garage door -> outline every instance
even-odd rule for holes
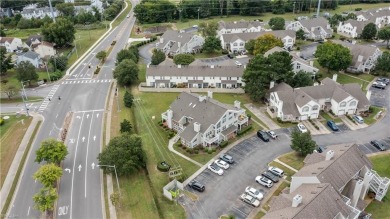
[[[307,115],[302,115],[300,118],[300,120],[307,120],[308,119]]]
[[[309,118],[314,119],[318,118],[318,113],[314,113],[309,116],[311,117]]]
[[[349,109],[348,112],[349,115],[351,115],[355,113],[354,109]]]
[[[345,114],[345,110],[339,110],[338,113],[338,115],[344,115]]]

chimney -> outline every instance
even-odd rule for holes
[[[241,105],[240,101],[236,100],[234,102],[234,107],[238,109],[240,109],[240,103]]]
[[[181,42],[178,42],[178,47],[180,51],[181,48]]]
[[[215,65],[210,65],[210,69],[211,67],[213,70],[214,66]]]
[[[199,94],[198,100],[199,98],[199,102],[201,102],[205,100],[206,100],[206,96],[200,95]]]
[[[296,208],[297,207],[302,203],[302,196],[298,194],[295,196],[294,197],[292,201],[292,207]]]
[[[178,64],[177,67],[180,68],[183,66],[180,64]]]
[[[200,130],[200,126],[202,125],[198,124],[200,123],[194,122],[194,131],[198,133]]]
[[[357,204],[363,187],[363,182],[362,180],[358,180],[355,185],[355,186],[351,199],[351,205],[354,207],[356,207]]]
[[[364,199],[364,198],[367,193],[370,186],[370,183],[373,178],[373,173],[371,171],[367,171],[365,175],[364,176],[363,182],[363,186],[361,194],[360,199]]]
[[[368,90],[366,94],[367,99],[370,100],[371,94],[371,90]]]
[[[326,154],[326,156],[325,160],[327,160],[327,161],[332,159],[334,155],[334,151],[333,150],[329,150]]]
[[[208,91],[208,96],[211,100],[213,97],[213,92],[212,91]]]
[[[314,86],[318,86],[319,84],[320,83],[316,82],[312,85]]]
[[[333,79],[336,83],[337,81],[338,74],[337,76],[337,74],[333,74],[332,81]]]
[[[164,41],[163,37],[160,37],[160,43],[163,43]]]
[[[310,66],[313,66],[314,65],[314,61],[310,60],[312,61],[309,61]]]
[[[270,89],[274,87],[275,83],[276,82],[272,81],[270,83]]]

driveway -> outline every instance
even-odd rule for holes
[[[144,64],[147,64],[151,62],[152,52],[152,51],[155,46],[155,42],[153,42],[148,44],[147,44],[139,48],[139,54]]]
[[[310,59],[314,58],[314,55],[313,55],[315,52],[319,43],[315,42],[311,43],[313,44],[306,45],[301,47],[300,52],[300,56],[305,59]]]

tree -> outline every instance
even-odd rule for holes
[[[357,15],[354,13],[349,13],[345,18],[345,20],[351,19],[356,20],[357,20]]]
[[[1,92],[5,94],[8,98],[9,99],[14,96],[18,94],[20,90],[21,89],[12,84],[6,83],[7,84],[3,85],[0,86]]]
[[[96,58],[100,60],[102,62],[103,61],[104,63],[106,56],[107,58],[107,52],[103,50],[101,51],[96,54]]]
[[[109,143],[98,156],[99,164],[105,164],[116,165],[117,175],[128,175],[133,173],[142,168],[146,168],[146,155],[142,147],[142,141],[140,136],[127,134],[122,134],[121,136],[115,137],[111,139]],[[114,171],[113,168],[107,168],[101,165],[101,168],[105,170],[105,172],[111,173]]]
[[[57,199],[58,199],[58,195],[56,189],[51,187],[45,187],[41,189],[40,190],[38,193],[33,196],[33,199],[35,203],[34,208],[40,211],[50,215],[54,209],[54,204]]]
[[[285,23],[285,19],[281,17],[274,17],[270,19],[269,23],[268,23],[272,30],[284,30]]]
[[[127,59],[126,59],[119,63],[119,64],[115,69],[113,73],[115,79],[116,78],[118,82],[118,84],[119,84],[123,86],[128,85],[130,85],[134,83],[138,80],[138,76],[139,72],[138,66],[134,61]]]
[[[100,17],[97,19],[95,15],[91,12],[87,12],[83,10],[83,11],[80,12],[75,18],[75,22],[79,24],[93,23],[97,21]]]
[[[72,3],[62,3],[60,4],[56,4],[56,8],[60,13],[62,15],[66,17],[74,17],[75,13],[75,11],[74,4]]]
[[[68,153],[66,145],[62,142],[54,139],[47,139],[42,142],[40,147],[36,152],[36,157],[35,162],[40,163],[44,161],[48,163],[53,163],[59,165],[61,161],[63,161],[67,155]]]
[[[319,63],[322,67],[324,67],[328,68],[328,72],[330,70],[338,71],[346,69],[352,62],[352,56],[348,48],[345,47],[339,44],[337,44],[330,42],[326,42],[326,43],[319,45],[316,50],[315,55],[318,59],[317,59]]]
[[[245,48],[248,53],[252,55],[253,55],[255,45],[256,41],[257,40],[251,39],[249,41],[245,43]]]
[[[206,53],[212,53],[217,50],[222,50],[221,43],[220,39],[217,38],[213,36],[212,37],[208,37],[206,38],[202,48]]]
[[[6,75],[7,70],[13,68],[12,59],[11,61],[11,56],[10,54],[7,58],[6,55],[6,51],[5,47],[0,47],[0,75]]]
[[[337,27],[341,21],[344,21],[344,17],[342,15],[338,14],[334,14],[329,20],[329,24],[333,27]]]
[[[4,30],[4,27],[0,27],[0,37],[6,37],[6,34]]]
[[[279,39],[274,36],[275,35],[269,34],[265,34],[256,39],[254,50],[254,55],[260,54],[262,55],[269,50],[277,46],[282,47],[283,47],[283,42]]]
[[[172,1],[164,0],[157,0],[159,1],[151,0],[146,0],[142,1],[134,7],[134,13],[137,19],[141,24],[146,23],[161,23],[166,22],[172,20],[175,15],[176,13],[177,15],[176,5],[171,2]]]
[[[305,31],[304,33],[303,29],[299,29],[296,33],[296,38],[302,40],[306,39],[305,38]]]
[[[387,28],[384,28],[380,30],[379,30],[378,34],[378,38],[387,42],[387,48],[389,48],[390,36],[390,27],[385,27]]]
[[[175,55],[173,59],[174,63],[177,65],[181,64],[182,65],[188,65],[192,63],[192,62],[196,60],[195,59],[193,55],[191,54],[177,54],[179,55]]]
[[[133,100],[134,98],[132,94],[126,90],[126,91],[124,95],[124,103],[125,107],[131,108],[133,104]]]
[[[128,120],[124,119],[120,124],[120,132],[123,133],[127,132],[130,133],[132,128],[132,126],[130,122]]]
[[[17,65],[15,69],[17,74],[16,76],[19,81],[29,81],[29,85],[31,85],[31,81],[34,81],[38,79],[39,77],[40,76],[36,73],[36,69],[35,68],[30,62],[26,61],[22,61]]]
[[[295,88],[308,86],[312,86],[313,84],[312,74],[301,70],[297,73],[295,74],[290,85]]]
[[[313,153],[313,152],[317,146],[316,142],[313,140],[312,139],[310,132],[307,132],[303,133],[296,129],[294,129],[291,134],[291,148],[299,153],[300,153],[301,156],[305,156],[309,154]]]
[[[61,47],[72,43],[75,38],[75,31],[74,24],[69,20],[65,18],[57,18],[56,23],[46,24],[43,26],[42,31],[42,35],[44,36],[45,40],[56,44],[56,46]]]
[[[133,60],[133,61],[137,63],[138,61],[132,52],[128,49],[123,49],[121,50],[117,53],[116,62],[117,65],[121,63],[122,60],[127,59]]]
[[[273,81],[278,83],[283,82],[289,82],[292,80],[293,74],[291,62],[292,57],[290,56],[288,52],[275,52],[267,57],[261,56],[263,55],[258,55],[251,59],[247,67],[244,71],[243,78],[246,84],[244,88],[246,93],[248,93],[252,99],[256,101],[260,101],[265,95],[269,86],[270,82]]]
[[[380,72],[388,76],[390,72],[390,52],[386,51],[384,52],[383,52],[381,56],[377,59],[377,61],[376,65],[375,70]]]
[[[59,167],[52,163],[47,164],[43,165],[34,173],[33,178],[33,179],[37,180],[46,187],[51,187],[55,188],[55,184],[60,177],[61,177],[63,173],[62,168]]]
[[[110,199],[112,203],[112,205],[115,205],[113,206],[118,207],[120,204],[120,194],[117,192],[115,192],[110,195]]]
[[[153,65],[157,65],[164,61],[166,57],[165,53],[163,51],[156,49],[155,50],[154,48],[153,53],[151,60],[151,64]]]
[[[201,33],[203,37],[215,37],[217,34],[218,27],[218,23],[214,21],[210,22],[201,22],[199,25],[198,29]]]
[[[377,29],[375,24],[373,23],[368,23],[363,29],[361,36],[362,38],[366,40],[370,40],[374,38],[375,37],[377,33]]]

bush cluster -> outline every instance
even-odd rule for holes
[[[249,131],[253,128],[252,125],[248,125],[250,126],[247,126],[243,128],[239,131],[237,132],[237,136],[239,136],[243,135]]]
[[[4,119],[0,118],[0,125],[1,127],[4,123]]]
[[[221,142],[219,146],[221,147],[219,148],[224,148],[228,145],[228,141],[225,141]]]
[[[310,118],[309,121],[318,131],[319,129],[319,128]]]
[[[156,38],[158,37],[154,36],[149,39],[150,40],[143,41],[135,45],[137,48],[152,42],[158,39]]]

